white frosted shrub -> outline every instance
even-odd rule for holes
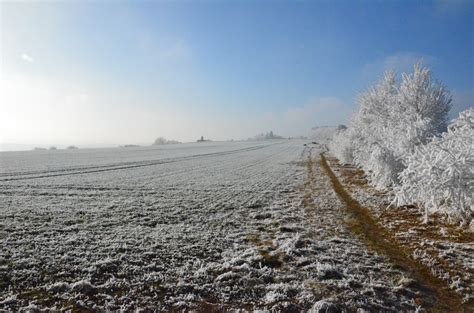
[[[351,164],[353,161],[353,147],[351,143],[352,136],[349,129],[345,128],[340,128],[334,135],[328,145],[331,152],[338,160],[344,164]]]
[[[330,147],[337,158],[342,157],[344,162],[352,160],[353,163],[360,167],[367,173],[370,183],[379,188],[394,186],[399,184],[398,174],[405,168],[406,158],[411,155],[416,147],[427,142],[447,128],[447,117],[451,104],[451,98],[449,92],[440,84],[432,80],[430,70],[417,64],[412,74],[403,74],[401,82],[398,81],[394,72],[387,72],[382,79],[376,85],[360,95],[358,99],[359,109],[352,118],[350,126],[344,133],[337,133]],[[340,138],[343,134],[347,135],[345,139]],[[336,146],[338,142],[342,147]]]
[[[417,63],[412,74],[403,74],[401,83],[398,90],[390,117],[386,137],[386,144],[391,147],[397,157],[403,159],[405,155],[410,155],[416,146],[427,143],[433,138],[446,130],[448,118],[448,114],[451,107],[451,96],[444,86],[437,82],[433,82],[429,68],[421,66]]]
[[[369,181],[376,187],[382,189],[393,184],[398,181],[398,173],[404,168],[400,160],[396,158],[392,151],[380,145],[376,146],[373,146],[371,152],[366,159],[358,161],[359,164],[367,164],[364,166]]]
[[[474,109],[472,108],[461,113],[458,119],[448,128],[448,132],[426,144],[417,146],[412,153],[406,157],[406,168],[399,174],[401,185],[395,188],[397,205],[416,203],[425,210],[425,221],[427,221],[430,213],[437,212],[446,213],[450,218],[458,220],[464,223],[468,223],[473,219],[474,167],[474,149],[473,145],[474,131]]]
[[[353,153],[354,163],[363,169],[366,173],[371,184],[381,188],[391,185],[396,177],[393,173],[396,166],[392,148],[387,146],[387,138],[388,132],[394,121],[390,119],[391,113],[396,103],[397,91],[397,82],[395,72],[387,72],[382,79],[376,85],[360,95],[358,99],[359,109],[352,118],[351,125],[354,134],[352,140],[354,146]]]
[[[313,127],[310,131],[308,138],[322,144],[328,144],[328,143],[335,134],[335,133],[339,131],[340,127],[346,127],[344,126],[340,125],[336,127],[332,126],[327,126]]]
[[[418,139],[423,142],[430,137],[446,130],[448,119],[448,114],[451,107],[451,96],[444,86],[437,82],[432,81],[430,69],[417,64],[414,68],[414,72],[411,74],[404,73],[401,85],[399,89],[398,98],[400,108],[402,113],[409,118],[412,122],[417,121],[425,121],[418,135]],[[415,140],[414,145],[419,144]]]

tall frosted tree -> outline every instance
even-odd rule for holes
[[[448,114],[451,107],[452,98],[449,92],[441,83],[433,81],[430,69],[417,64],[414,68],[414,72],[410,74],[402,74],[403,79],[398,94],[398,107],[395,113],[394,117],[399,119],[398,127],[393,130],[398,133],[392,135],[391,139],[401,136],[402,141],[395,142],[391,142],[399,150],[399,154],[404,154],[409,151],[412,152],[415,146],[425,143],[446,130],[448,121]]]
[[[364,169],[367,173],[372,184],[380,188],[399,184],[398,174],[406,167],[406,159],[414,150],[416,146],[426,143],[446,129],[448,116],[451,105],[451,96],[444,86],[432,79],[430,68],[415,64],[413,73],[402,75],[402,79],[398,82],[396,73],[392,71],[386,72],[384,76],[377,84],[361,94],[358,99],[359,110],[353,115],[349,130],[343,133],[352,136],[348,142],[336,137],[341,143],[351,146],[339,150],[352,153],[353,162]],[[345,154],[345,160],[352,158]]]

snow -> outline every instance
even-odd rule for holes
[[[416,148],[413,154],[407,157],[407,168],[399,174],[402,184],[395,189],[397,203],[400,205],[416,203],[424,208],[427,216],[431,213],[438,212],[444,212],[453,219],[459,220],[467,224],[474,218],[474,140],[474,109],[470,109],[460,113],[460,117],[449,127],[448,132],[426,144]]]
[[[430,296],[410,285],[401,293],[398,281],[409,274],[391,266],[389,260],[369,250],[342,222],[349,217],[317,162],[313,166],[314,177],[310,177],[305,163],[310,155],[316,157],[321,150],[316,146],[310,147],[300,140],[276,140],[268,142],[203,143],[150,147],[9,153],[1,153],[0,197],[0,305],[2,309],[16,311],[29,306],[44,309],[72,310],[141,310],[204,309],[213,306],[227,309],[306,310],[331,307],[317,301],[325,300],[348,310],[415,310],[414,294],[429,302]]]

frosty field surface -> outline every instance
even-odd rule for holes
[[[304,146],[304,140],[186,144],[155,147],[16,152],[0,153],[0,309],[38,308],[111,310],[145,308],[163,310],[192,308],[206,310],[213,308],[264,308],[280,310],[336,309],[413,310],[421,303],[429,304],[434,300],[399,269],[393,267],[387,259],[368,250],[346,227],[343,206],[317,162],[308,164],[309,157],[317,158],[320,152],[317,147]]]

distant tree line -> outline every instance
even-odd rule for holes
[[[176,144],[180,144],[181,142],[174,140],[168,140],[163,137],[159,137],[154,141],[153,145],[161,145]]]
[[[284,137],[274,134],[273,131],[272,131],[265,133],[266,134],[262,133],[257,135],[252,138],[249,138],[249,140],[262,140],[279,139],[284,139]]]

